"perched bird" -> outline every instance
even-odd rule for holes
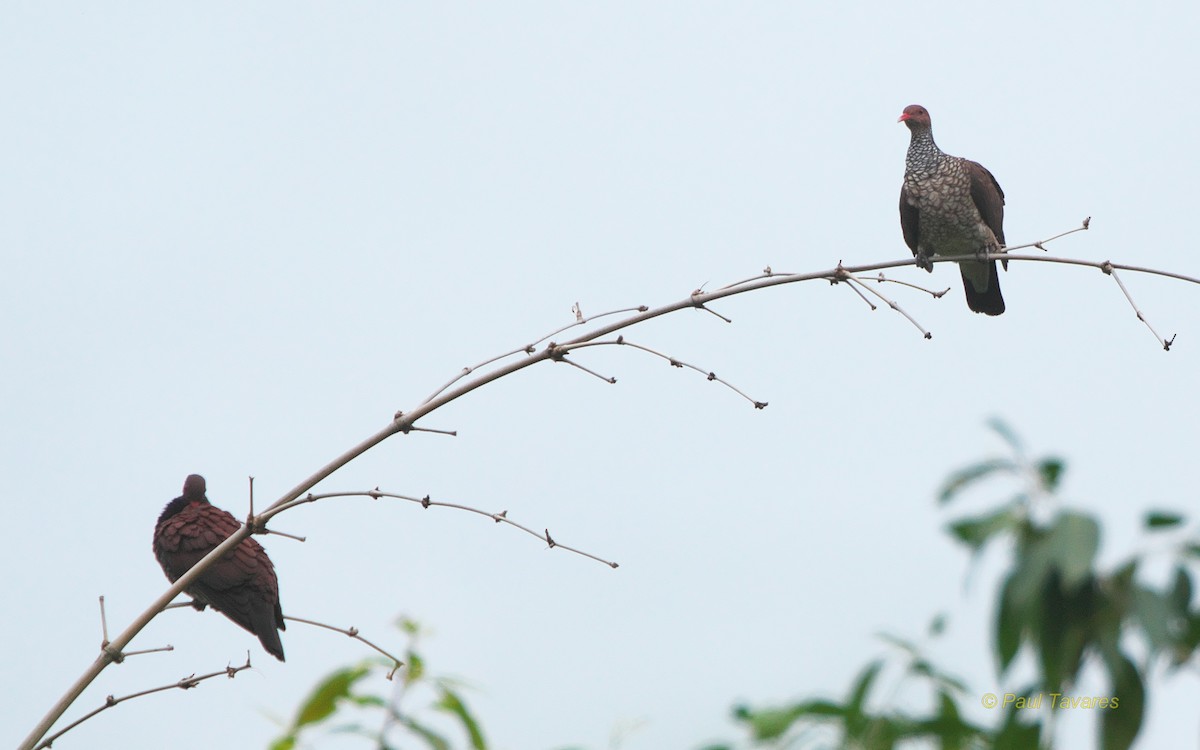
[[[1004,194],[993,175],[978,163],[943,153],[934,142],[929,112],[921,105],[910,105],[903,110],[898,122],[904,122],[911,132],[899,208],[904,239],[922,267],[932,272],[931,256],[979,255],[999,252],[1005,244],[1003,229]],[[1003,314],[1005,307],[999,284],[995,260],[959,262],[967,303],[972,311],[993,316]]]
[[[285,630],[285,623],[279,602],[278,581],[272,564],[262,546],[251,538],[247,538],[209,567],[184,590],[194,599],[193,606],[202,611],[208,604],[240,626],[256,635],[266,651],[283,661],[284,653],[278,630]],[[223,541],[237,531],[241,525],[231,514],[210,504],[206,496],[206,483],[203,477],[193,474],[186,478],[182,494],[166,505],[156,524],[153,545],[155,555],[168,579],[174,582]]]

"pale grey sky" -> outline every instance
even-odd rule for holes
[[[1010,245],[1048,237],[1093,216],[1092,230],[1051,245],[1052,253],[1199,273],[1192,216],[1197,168],[1197,4],[987,3],[685,4],[4,4],[1,13],[0,318],[5,581],[3,745],[13,746],[95,656],[100,636],[95,597],[108,597],[110,628],[121,628],[167,586],[149,548],[154,521],[190,471],[205,474],[213,502],[243,517],[247,474],[265,504],[467,366],[568,323],[574,301],[587,312],[665,302],[757,273],[906,258],[896,208],[908,132],[895,118],[911,102],[929,107],[940,147],[990,167],[1008,196],[1006,230]],[[349,625],[400,649],[393,618],[407,613],[435,631],[424,647],[432,670],[464,676],[478,689],[468,695],[496,748],[604,747],[618,730],[625,750],[681,749],[740,734],[726,720],[734,701],[771,702],[844,691],[866,660],[883,652],[881,629],[920,640],[931,614],[950,611],[950,631],[929,654],[980,692],[993,689],[987,615],[1002,553],[988,557],[964,593],[966,554],[948,541],[932,493],[949,470],[1002,449],[983,422],[1002,416],[1038,451],[1064,455],[1068,502],[1102,517],[1106,565],[1144,547],[1136,526],[1147,507],[1193,508],[1200,290],[1154,277],[1125,277],[1142,308],[1176,348],[1161,352],[1110,280],[1094,270],[1016,263],[1001,280],[1009,312],[994,320],[968,312],[953,268],[897,271],[906,280],[954,287],[940,302],[891,290],[935,337],[926,342],[896,313],[869,310],[846,288],[814,283],[759,292],[715,305],[733,324],[690,311],[630,331],[630,338],[716,372],[771,406],[760,412],[702,379],[625,350],[580,353],[578,360],[620,381],[611,387],[568,367],[537,367],[462,399],[425,422],[460,435],[397,437],[322,485],[328,490],[375,487],[482,506],[622,564],[615,572],[469,515],[357,499],[305,507],[272,524],[310,540],[267,539],[287,613]],[[110,668],[69,713],[254,654],[255,672],[125,704],[64,737],[55,748],[263,747],[319,676],[366,653],[347,640],[294,625],[284,634],[288,663],[274,663],[250,636],[216,615],[171,611],[134,642],[177,649]],[[1195,747],[1195,674],[1154,685],[1143,747]],[[1093,719],[1066,720],[1068,736],[1092,737]]]

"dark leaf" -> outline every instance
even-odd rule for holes
[[[1144,522],[1144,526],[1149,530],[1159,530],[1168,529],[1180,525],[1184,520],[1184,516],[1175,512],[1165,511],[1150,511],[1145,515]]]
[[[1026,625],[1025,616],[1025,608],[1015,603],[1011,591],[1017,571],[1014,571],[1001,587],[997,612],[995,631],[995,642],[998,665],[998,673],[1003,676],[1012,662],[1019,648]]]
[[[1177,565],[1169,597],[1174,616],[1185,617],[1189,610],[1193,592],[1192,582],[1188,569],[1182,565]]]
[[[1062,475],[1065,469],[1065,464],[1061,459],[1055,458],[1047,458],[1039,462],[1037,469],[1042,485],[1046,491],[1053,493],[1057,488]]]
[[[1022,709],[1011,708],[1006,716],[1005,723],[995,737],[991,750],[1028,750],[1041,747],[1040,739],[1041,727],[1040,723],[1026,724],[1021,723],[1019,718],[1032,712]]]
[[[1114,650],[1109,650],[1104,653],[1112,687],[1112,698],[1116,705],[1101,710],[1101,738],[1100,746],[1102,750],[1129,750],[1140,730],[1145,706],[1145,692],[1143,682],[1137,668],[1127,656]]]

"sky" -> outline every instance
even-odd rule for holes
[[[0,419],[4,583],[2,745],[14,746],[95,657],[101,636],[96,597],[105,595],[110,632],[120,630],[167,588],[150,548],[154,521],[190,472],[205,475],[212,502],[244,518],[249,475],[261,508],[461,371],[570,323],[575,302],[586,314],[665,303],[772,269],[801,272],[908,258],[895,209],[909,133],[895,118],[912,102],[930,109],[939,146],[987,165],[1006,192],[1009,245],[1047,238],[1092,217],[1091,229],[1046,246],[1051,255],[1130,263],[1199,276],[1192,205],[1199,159],[1195,4],[915,3],[680,3],[4,4],[0,10],[0,159]],[[308,539],[261,538],[276,565],[285,613],[357,628],[384,647],[404,648],[395,618],[412,616],[431,631],[420,645],[432,672],[459,676],[495,748],[685,748],[743,736],[728,718],[732,705],[842,695],[867,660],[891,653],[878,632],[910,638],[979,693],[995,689],[987,623],[1004,550],[971,562],[943,531],[948,520],[1004,498],[990,489],[959,510],[938,508],[933,495],[949,471],[1005,450],[985,422],[1001,417],[1038,453],[1065,458],[1064,503],[1102,519],[1102,567],[1153,547],[1137,529],[1148,508],[1193,509],[1200,288],[1153,276],[1123,275],[1144,314],[1176,345],[1164,353],[1109,278],[1092,269],[1015,262],[1001,280],[1008,312],[991,319],[966,310],[955,269],[895,269],[895,278],[952,290],[940,301],[894,286],[887,291],[934,336],[928,340],[886,306],[873,312],[846,287],[814,282],[763,290],[713,304],[731,323],[689,309],[626,331],[628,339],[715,372],[769,407],[761,411],[704,378],[626,349],[587,349],[574,359],[618,382],[612,386],[566,365],[541,364],[486,386],[420,422],[458,434],[395,436],[319,485],[325,491],[378,488],[494,510],[620,565],[616,571],[467,513],[368,499],[327,500],[277,516],[271,526]],[[126,702],[66,735],[57,747],[193,748],[265,746],[320,676],[369,655],[351,640],[294,624],[285,632],[286,665],[270,659],[250,636],[216,614],[172,609],[145,628],[132,648],[175,647],[109,668],[66,715],[75,718],[104,700],[242,662],[249,648],[255,668],[233,679]],[[1195,747],[1195,673],[1156,680],[1140,747]],[[892,705],[921,705],[925,696],[889,674]],[[1091,741],[1093,720],[1064,721],[1063,737]],[[946,636],[930,641],[925,628],[938,611],[950,616]],[[965,700],[971,719],[989,721],[985,708]]]

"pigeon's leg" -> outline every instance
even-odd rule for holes
[[[919,249],[916,254],[916,264],[918,268],[922,268],[928,272],[932,273],[933,265],[928,256],[923,249]]]

